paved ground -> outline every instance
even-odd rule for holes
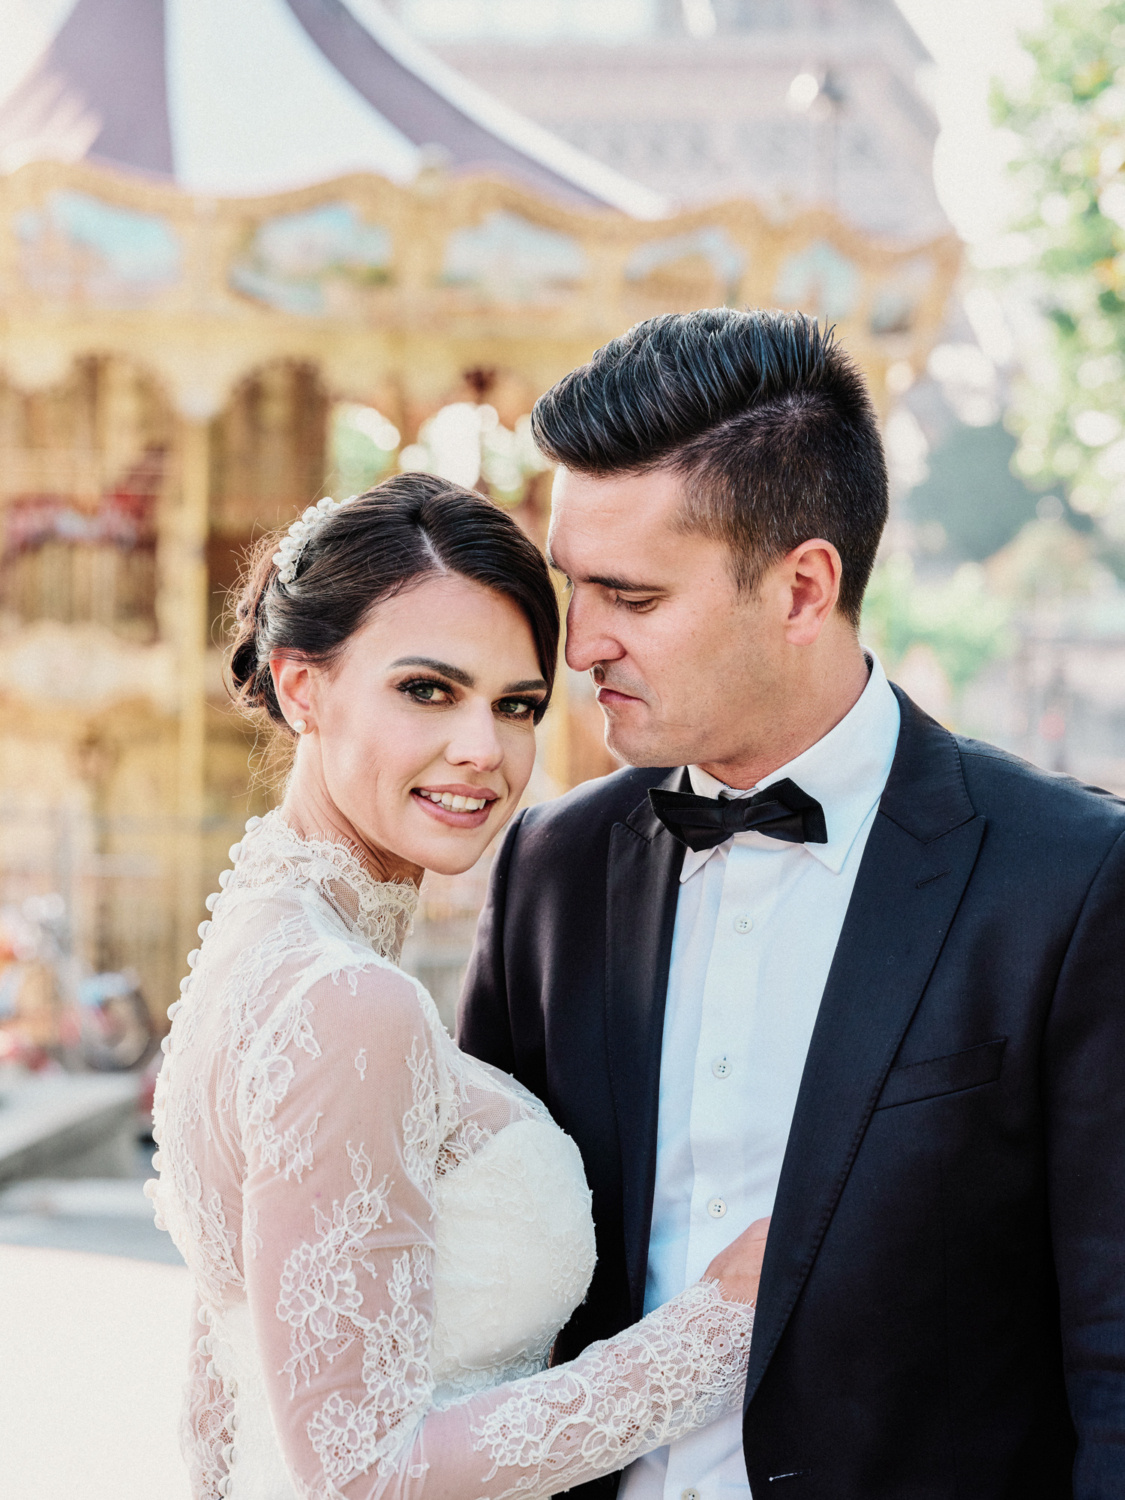
[[[80,1180],[42,1179],[16,1183],[0,1191],[0,1244],[87,1252],[182,1266],[183,1261],[167,1233],[154,1227],[151,1201],[143,1195],[143,1181],[153,1175],[151,1165],[152,1147],[137,1147],[135,1178],[84,1179]]]
[[[120,1253],[102,1255],[0,1244],[0,1492],[6,1500],[188,1500],[188,1485],[178,1450],[177,1429],[190,1324],[190,1282],[186,1268],[124,1258]],[[99,1216],[75,1214],[72,1220],[93,1222]]]
[[[182,1266],[183,1261],[167,1233],[157,1229],[153,1222],[151,1201],[143,1195],[143,1182],[124,1179],[89,1179],[77,1182],[41,1179],[12,1186],[0,1194],[0,1244],[84,1252]]]

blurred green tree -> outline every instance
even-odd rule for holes
[[[927,582],[916,579],[912,559],[906,554],[892,554],[876,569],[865,597],[861,637],[878,652],[889,672],[902,662],[912,647],[922,644],[931,650],[957,696],[987,663],[1011,648],[1010,606],[991,589],[981,566],[966,562],[951,577]]]
[[[1057,0],[1047,5],[1040,30],[1023,38],[1035,66],[1025,86],[994,91],[994,117],[1013,132],[1016,151],[1013,167],[1026,195],[1026,214],[1016,228],[1026,252],[1018,272],[1047,317],[1048,337],[1028,355],[1010,419],[1019,436],[1015,469],[1036,487],[1061,486],[1072,509],[1095,519],[1108,544],[1103,555],[1120,566],[1120,544],[1125,535],[1125,119],[1125,0]]]
[[[1008,543],[1026,523],[1035,517],[1039,496],[1010,469],[1016,440],[999,423],[981,427],[957,425],[930,457],[928,477],[910,491],[904,501],[904,514],[921,526],[941,528],[926,551],[953,561],[984,561]]]

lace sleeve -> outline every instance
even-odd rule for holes
[[[703,1427],[741,1404],[754,1317],[753,1308],[724,1300],[717,1284],[703,1280],[616,1337],[590,1346],[576,1361],[496,1389],[457,1408],[430,1416],[423,1426],[433,1497],[455,1500],[487,1495],[488,1500],[539,1500],[620,1469],[640,1457]],[[476,1481],[465,1451],[466,1431],[474,1452],[488,1463]]]
[[[292,1475],[310,1495],[333,1495],[363,1473],[371,1478],[390,1474],[410,1432],[430,1403],[429,1341],[432,1318],[433,1190],[439,1131],[439,1092],[427,1026],[413,985],[395,972],[382,969],[321,979],[293,1008],[279,1007],[256,1055],[246,1063],[238,1114],[246,1160],[243,1213],[254,1234],[244,1237],[246,1291],[266,1373],[275,1425]]]
[[[181,1415],[181,1449],[187,1465],[192,1496],[213,1496],[216,1492],[212,1481],[216,1458],[229,1452],[234,1436],[233,1403],[212,1368],[207,1337],[209,1316],[197,1296],[193,1299],[190,1326],[191,1333],[185,1403]]]
[[[248,1072],[239,1106],[247,1165],[244,1212],[255,1233],[245,1240],[245,1279],[275,1426],[296,1490],[309,1500],[469,1500],[547,1496],[612,1470],[720,1416],[741,1394],[753,1316],[750,1308],[726,1303],[712,1284],[694,1286],[632,1328],[567,1364],[436,1410],[430,1366],[434,1179],[443,1133],[441,1068],[415,990],[400,974],[360,974],[354,999],[341,976],[319,982]]]

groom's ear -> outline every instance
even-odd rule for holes
[[[842,579],[842,561],[838,550],[831,542],[818,538],[802,543],[791,551],[770,571],[779,573],[778,584],[788,605],[784,639],[789,644],[801,646],[813,645],[837,606]]]

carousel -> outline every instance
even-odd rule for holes
[[[482,489],[542,540],[551,480],[528,437],[528,414],[537,395],[606,340],[651,314],[723,304],[797,307],[830,319],[866,372],[883,411],[927,360],[960,260],[953,237],[909,244],[878,241],[816,209],[779,221],[746,200],[681,211],[503,107],[424,51],[374,0],[80,0],[66,8],[0,103],[0,689],[0,904],[60,893],[69,915],[68,942],[88,970],[133,971],[161,1016],[227,847],[273,794],[269,766],[224,695],[220,649],[226,596],[252,539],[323,495],[349,495],[396,469],[425,469]],[[608,770],[596,707],[572,678],[546,723],[538,796]],[[439,996],[455,987],[480,882],[431,891],[420,970]]]

